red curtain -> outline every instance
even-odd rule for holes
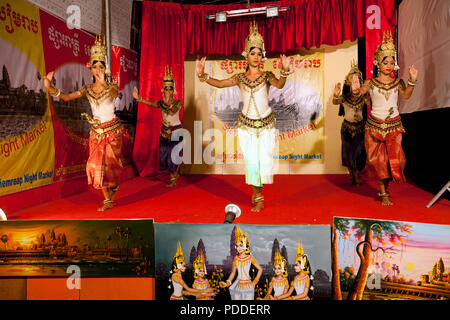
[[[362,36],[366,36],[366,65],[367,77],[371,77],[373,55],[377,45],[381,42],[382,30],[390,29],[395,31],[395,0],[283,0],[270,2],[252,3],[252,7],[276,5],[282,7],[290,7],[289,11],[281,12],[279,17],[269,20],[263,15],[230,19],[225,23],[217,23],[204,17],[219,12],[246,8],[247,4],[223,5],[184,5],[169,3],[147,1],[143,2],[140,91],[144,98],[152,100],[161,99],[161,83],[164,65],[168,64],[173,67],[179,99],[183,100],[184,55],[238,55],[244,50],[245,40],[248,34],[250,22],[254,20],[258,23],[259,29],[265,40],[265,48],[269,56],[304,48],[319,47],[324,44],[329,45],[338,45],[347,40],[353,41]],[[134,152],[134,159],[141,176],[157,173],[159,166],[158,142],[161,117],[159,110],[151,110],[140,103],[138,113],[138,119]],[[371,15],[366,12],[369,5],[378,5],[382,29],[369,29],[365,20]]]
[[[258,22],[259,29],[265,40],[265,51],[275,53],[298,50],[300,48],[310,48],[314,46],[318,47],[323,44],[332,45],[337,45],[346,40],[353,41],[364,35],[364,19],[364,15],[359,14],[363,8],[363,2],[356,0],[286,0],[250,4],[253,8],[274,5],[291,8],[287,12],[281,12],[278,18],[268,19],[263,15],[235,18],[231,18],[225,23],[217,23],[213,20],[204,19],[206,15],[213,15],[217,12],[247,8],[245,4],[231,5],[184,5],[187,27],[187,43],[186,54],[210,55],[215,54],[228,55],[241,53],[244,49],[245,39],[248,34],[250,22],[254,20]]]
[[[175,99],[184,100],[184,62],[186,43],[186,25],[182,8],[179,4],[155,2],[143,2],[141,51],[139,93],[144,99],[151,101],[162,100],[162,83],[165,65],[172,67],[176,90]],[[135,142],[133,152],[133,158],[140,176],[153,175],[159,173],[159,139],[162,122],[161,110],[139,103],[138,110]],[[182,121],[182,110],[179,115]]]

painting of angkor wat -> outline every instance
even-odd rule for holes
[[[68,276],[69,267],[76,266],[80,268],[81,276],[154,276],[154,253],[153,220],[142,219],[144,220],[67,220],[49,221],[41,220],[29,221],[23,220],[5,221],[0,224],[0,277]]]

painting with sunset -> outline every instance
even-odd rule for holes
[[[47,221],[43,220],[29,221],[25,220],[5,221],[0,224],[0,277],[67,276],[78,269],[81,277],[90,276],[154,276],[154,239],[153,220],[143,220],[69,220]]]
[[[334,217],[334,222],[332,244],[333,292],[335,300],[448,300],[450,296],[450,226],[407,222]]]

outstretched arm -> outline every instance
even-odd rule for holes
[[[51,71],[44,77],[43,82],[45,88],[48,93],[53,96],[61,99],[64,101],[68,101],[80,98],[85,95],[85,90],[84,88],[74,92],[66,94],[62,92],[61,91],[61,90],[54,87],[51,84],[54,75],[54,71]]]
[[[366,94],[368,91],[370,87],[370,79],[366,79],[363,84],[359,89],[360,93],[362,94]]]
[[[287,77],[289,74],[289,62],[290,64],[289,58],[282,54],[280,57],[282,65],[281,75],[279,79],[272,75],[269,77],[269,81],[271,85],[279,89],[283,88],[286,82]]]
[[[152,102],[144,99],[140,96],[139,95],[138,89],[135,87],[134,86],[133,93],[133,97],[139,102],[141,102],[151,107],[153,107],[157,108],[157,104],[156,102]]]
[[[409,66],[409,75],[408,84],[405,88],[404,84],[400,86],[399,87],[399,92],[402,98],[405,99],[409,99],[413,92],[414,86],[416,85],[418,74],[418,70],[412,65],[413,66]]]
[[[204,72],[206,57],[204,57],[197,63],[196,72],[196,73],[201,82],[205,82],[213,86],[218,88],[222,88],[234,86],[238,84],[237,81],[236,76],[233,76],[229,78],[222,80],[211,78],[208,74]]]

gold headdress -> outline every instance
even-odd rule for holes
[[[250,253],[250,249],[249,246],[250,242],[249,241],[249,237],[248,233],[244,233],[239,227],[240,226],[236,226],[235,229],[235,242],[236,246],[239,242],[242,242],[246,247],[245,253]]]
[[[381,43],[377,48],[375,52],[374,61],[375,65],[375,61],[379,66],[381,64],[384,58],[389,56],[396,57],[396,51],[394,42],[392,36],[391,31],[387,31],[383,33],[383,38]]]
[[[176,265],[176,266],[181,263],[185,263],[185,260],[181,245],[182,244],[178,241],[177,245],[177,249],[176,254],[174,257]]]
[[[358,65],[356,61],[352,60],[351,64],[351,68],[349,73],[348,73],[346,77],[345,82],[347,85],[351,85],[351,80],[353,76],[353,75],[357,75],[360,80],[362,80],[362,74],[358,67]]]
[[[304,256],[304,252],[303,247],[301,242],[299,240],[298,245],[296,255],[295,261],[297,261],[302,257]]]
[[[282,256],[279,249],[276,249],[274,256],[274,266],[279,265],[280,265],[283,271],[283,276],[287,276],[286,263],[287,263],[286,259]]]
[[[254,48],[259,48],[262,52],[263,56],[263,60],[265,60],[266,59],[265,54],[266,53],[264,49],[264,40],[263,36],[259,33],[257,23],[254,21],[250,23],[250,29],[249,34],[246,39],[245,42],[245,49],[242,53],[243,57],[247,57],[250,52],[251,48],[256,47]]]
[[[175,91],[175,83],[173,78],[172,69],[168,66],[166,66],[164,71],[164,75],[162,84],[162,88],[163,90],[166,86],[170,86],[174,88]]]
[[[303,247],[301,242],[299,240],[298,245],[295,261],[301,262],[302,260],[304,263],[304,271],[307,273],[309,273],[309,269],[308,262],[309,259],[307,254],[304,253]]]
[[[92,66],[94,61],[99,61],[103,62],[107,65],[107,49],[105,43],[105,39],[103,35],[99,34],[100,35],[96,35],[96,37],[94,45],[90,48],[91,53],[90,60],[88,67]]]
[[[203,269],[206,275],[206,271],[205,258],[202,250],[200,250],[196,258],[193,263],[195,273],[194,277],[197,278],[197,276],[198,270]]]

